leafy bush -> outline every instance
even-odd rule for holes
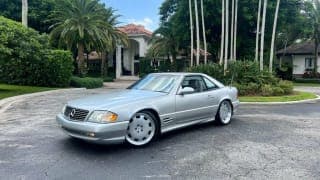
[[[49,44],[49,40],[47,35],[41,35],[32,29],[24,27],[19,23],[0,16],[0,81],[10,84],[28,85],[47,86],[54,86],[59,87],[68,86],[73,71],[72,58],[71,53],[67,51],[57,50],[52,50]]]
[[[103,79],[99,78],[92,78],[88,77],[82,78],[73,76],[71,79],[70,85],[73,87],[84,87],[89,89],[98,88],[103,86]]]
[[[284,94],[292,94],[293,92],[293,83],[290,81],[281,81],[279,82],[279,86],[282,90],[283,88]]]
[[[276,77],[272,74],[268,72],[259,70],[259,64],[255,62],[249,61],[237,61],[235,62],[231,62],[228,66],[228,70],[225,76],[223,70],[223,66],[218,64],[213,64],[196,66],[188,69],[189,72],[199,72],[207,74],[224,83],[225,84],[231,84],[237,87],[240,95],[261,95],[266,96],[291,94],[293,91],[293,84],[288,81],[283,81]]]

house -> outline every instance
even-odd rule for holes
[[[315,57],[314,53],[315,49],[315,46],[313,41],[305,41],[307,42],[297,43],[292,45],[287,47],[287,48],[277,51],[277,53],[276,54],[279,60],[279,66],[287,65],[291,67],[292,67],[292,74],[294,78],[299,78],[304,77],[304,74],[308,73],[313,71],[315,64]],[[320,47],[319,50],[319,56],[317,60],[318,68],[318,72],[320,72]]]
[[[128,43],[126,46],[118,44],[113,52],[108,53],[107,62],[109,68],[115,69],[115,74],[117,79],[139,79],[134,76],[137,76],[139,71],[139,59],[145,57],[147,52],[150,47],[150,41],[152,36],[152,32],[146,29],[141,25],[130,24],[123,26],[117,28],[128,36]],[[93,51],[85,55],[88,63],[89,72],[95,73],[100,72],[101,62],[101,53],[95,52],[97,51]]]
[[[138,75],[139,59],[145,56],[147,52],[150,47],[150,42],[152,34],[152,32],[146,29],[141,25],[129,24],[118,28],[120,29],[119,30],[127,34],[128,38],[128,44],[127,46],[119,45],[117,47],[114,55],[115,59],[116,78],[120,78],[122,76],[134,76]]]

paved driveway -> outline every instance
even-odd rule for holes
[[[166,134],[149,146],[142,148],[133,148],[125,145],[109,146],[94,145],[75,140],[68,137],[58,128],[54,118],[67,100],[77,98],[91,94],[108,92],[111,90],[101,89],[95,90],[71,91],[61,93],[57,92],[25,99],[12,104],[9,108],[0,114],[0,179],[152,179],[255,179],[320,179],[320,102],[290,105],[258,106],[242,105],[230,126],[220,127],[210,124],[199,125]]]

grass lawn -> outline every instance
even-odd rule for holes
[[[45,91],[57,89],[55,88],[42,87],[26,86],[12,85],[4,84],[0,84],[0,99],[2,99],[8,97],[14,96],[31,93]]]
[[[294,86],[301,86],[314,87],[320,87],[320,83],[298,83],[294,82],[294,84],[293,82]]]
[[[271,96],[267,97],[261,96],[245,96],[239,97],[240,101],[243,102],[282,102],[297,101],[302,100],[313,99],[317,97],[315,94],[307,92],[303,92],[295,91],[294,94],[290,95],[282,96]]]

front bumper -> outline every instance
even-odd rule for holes
[[[235,113],[237,111],[240,104],[240,102],[241,101],[237,100],[232,102],[233,108],[233,113]]]
[[[61,127],[64,131],[66,133],[72,137],[96,143],[107,144],[111,144],[120,143],[124,142],[125,138],[125,136],[129,121],[117,122],[116,123],[104,124],[93,123],[84,121],[71,121],[65,118],[63,114],[60,114],[56,116],[56,120]]]

